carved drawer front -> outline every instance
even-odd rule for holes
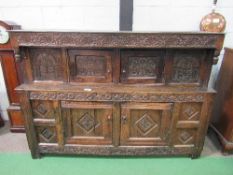
[[[112,80],[112,55],[111,51],[95,50],[69,50],[69,57],[70,81],[73,82],[111,82]]]
[[[30,48],[29,52],[29,56],[31,60],[32,71],[33,79],[36,81],[52,81],[50,80],[57,81],[67,81],[66,69],[66,64],[62,57],[62,54],[60,49],[54,49],[38,48],[32,49]]]
[[[65,134],[66,143],[75,144],[82,144],[86,145],[93,144],[97,145],[100,144],[112,144],[112,134],[113,118],[112,120],[113,111],[112,104],[104,103],[80,102],[82,103],[76,102],[70,102],[62,101],[62,109],[64,118],[64,122]]]
[[[157,145],[168,145],[170,137],[171,122],[172,108],[173,105],[170,103],[129,103],[121,105],[121,140],[120,138],[121,145],[146,145],[150,146]]]
[[[202,103],[195,102],[193,103],[182,103],[181,106],[180,115],[179,120],[182,121],[192,122],[193,121],[199,121],[201,115],[201,111]]]
[[[51,126],[36,126],[36,129],[37,139],[39,143],[56,143],[57,141],[57,135],[55,127]]]
[[[189,128],[193,129],[198,128],[200,127],[201,115],[202,103],[195,102],[193,103],[181,103],[181,107],[179,113],[179,118],[177,122],[177,128]]]
[[[48,101],[38,100],[35,100],[31,101],[33,119],[33,123],[35,127],[37,138],[38,143],[57,143],[57,139],[56,122],[58,118],[56,115],[57,115],[55,111],[54,104],[58,102]]]
[[[172,65],[170,69],[169,68],[171,74],[170,81],[170,83],[190,83],[201,84],[205,82],[203,82],[208,76],[207,68],[208,64],[207,61],[209,61],[205,50],[175,50],[171,52],[168,52],[169,58],[171,58]]]
[[[180,105],[179,118],[176,125],[176,132],[175,136],[174,145],[180,145],[184,146],[185,145],[190,146],[190,145],[194,146],[196,141],[196,137],[199,127],[200,129],[201,111],[202,107],[202,103],[197,102],[194,102],[190,103],[181,103]]]
[[[121,82],[126,83],[162,83],[163,78],[164,60],[164,54],[165,53],[160,50],[156,50],[158,51],[122,51],[121,56]]]
[[[54,108],[53,110],[53,105],[52,101],[47,101],[37,100],[33,100],[31,103],[32,106],[33,118],[50,119],[54,119],[55,117]]]
[[[194,146],[196,141],[196,137],[197,129],[177,129],[176,136],[175,135],[175,140],[174,144],[177,146],[180,145],[185,146],[183,145],[190,146]]]

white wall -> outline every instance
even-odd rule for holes
[[[3,76],[1,64],[0,65],[0,111],[1,115],[5,120],[8,119],[7,109],[6,111],[7,107],[8,109],[9,103],[8,98],[5,85],[4,78]]]
[[[80,30],[118,30],[119,12],[119,0],[0,0],[0,19],[5,19],[12,20],[23,26],[23,29],[62,29],[67,30],[71,29]]]
[[[33,30],[37,29],[40,30],[83,30],[104,30],[117,31],[119,27],[119,0],[0,0],[0,20],[10,20],[15,22],[21,25],[23,29],[28,30],[32,29]],[[0,104],[1,106],[0,111],[4,118],[7,119],[6,109],[9,105],[8,100],[6,96],[6,91],[2,74],[1,66],[0,68]]]
[[[136,31],[143,31],[147,30],[152,31],[199,31],[199,24],[202,17],[211,12],[213,0],[145,0],[134,0],[134,19],[133,29]],[[227,21],[227,26],[225,31],[227,34],[225,42],[225,46],[233,47],[233,0],[218,0],[216,11],[224,15]]]
[[[134,9],[133,30],[136,31],[199,31],[199,27],[200,21],[202,17],[211,12],[213,0],[134,0]],[[227,26],[225,31],[226,35],[224,45],[224,47],[233,47],[233,0],[218,0],[216,11],[220,13],[225,17],[227,22]],[[212,73],[209,85],[211,87],[213,87],[222,59],[224,52],[222,50],[219,60],[218,64],[212,68]]]
[[[43,30],[93,30],[106,30],[117,31],[119,27],[119,0],[0,0],[0,20],[11,20],[21,25],[26,30],[34,29]],[[199,31],[199,23],[202,17],[211,11],[212,4],[213,0],[134,0],[134,18],[133,31]],[[233,47],[233,0],[218,0],[217,10],[226,17],[227,22],[225,46],[229,47]],[[5,114],[6,108],[8,105],[8,100],[5,98],[6,94],[0,67],[0,98],[1,108],[4,112],[4,117],[7,118]],[[218,67],[215,66],[212,78],[214,80]]]

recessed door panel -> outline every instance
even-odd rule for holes
[[[209,53],[204,50],[195,49],[197,50],[191,50],[187,49],[189,50],[172,50],[168,51],[167,56],[169,59],[170,64],[170,68],[166,69],[168,70],[167,75],[167,82],[171,84],[191,84],[202,85],[207,86],[208,82],[208,78],[210,73],[211,68],[208,68],[212,66],[212,58]]]
[[[66,143],[75,144],[111,144],[112,142],[112,106],[111,104],[84,102],[81,103],[77,102],[62,102],[62,108],[64,116],[64,123]]]
[[[101,83],[107,82],[111,82],[112,80],[112,55],[111,51],[95,50],[70,50],[69,53],[69,59],[70,81],[73,82],[103,82]]]
[[[171,121],[172,103],[129,103],[121,105],[121,145],[139,145],[137,146],[144,145],[168,145],[170,127]]]
[[[31,60],[31,64],[32,68],[33,78],[35,81],[66,81],[66,64],[63,58],[62,57],[62,53],[60,49],[56,49],[38,48],[31,48],[29,49],[29,53]]]
[[[164,53],[160,50],[155,50],[157,51],[122,51],[121,56],[121,82],[124,83],[162,83],[163,79],[164,60],[163,57],[164,57]]]

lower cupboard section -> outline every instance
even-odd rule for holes
[[[38,157],[40,153],[78,154],[91,155],[187,155],[198,156],[201,152],[205,136],[200,134],[205,130],[203,122],[208,118],[203,111],[205,106],[203,102],[155,103],[137,103],[129,102],[123,103],[101,102],[87,102],[65,101],[52,101],[34,100],[29,102],[32,108],[32,123],[34,127],[36,145],[34,146],[38,155],[33,157]],[[27,133],[28,137],[32,137],[34,134]]]

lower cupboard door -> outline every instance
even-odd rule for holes
[[[112,144],[112,129],[113,121],[112,117],[113,111],[112,104],[106,103],[81,102],[69,102],[63,101],[61,105],[64,118],[64,122],[65,140],[66,144],[70,144],[93,145],[101,145]]]
[[[121,105],[121,129],[120,144],[123,145],[146,146],[163,146],[168,144],[170,137],[171,122],[172,108],[172,103],[127,103]]]

